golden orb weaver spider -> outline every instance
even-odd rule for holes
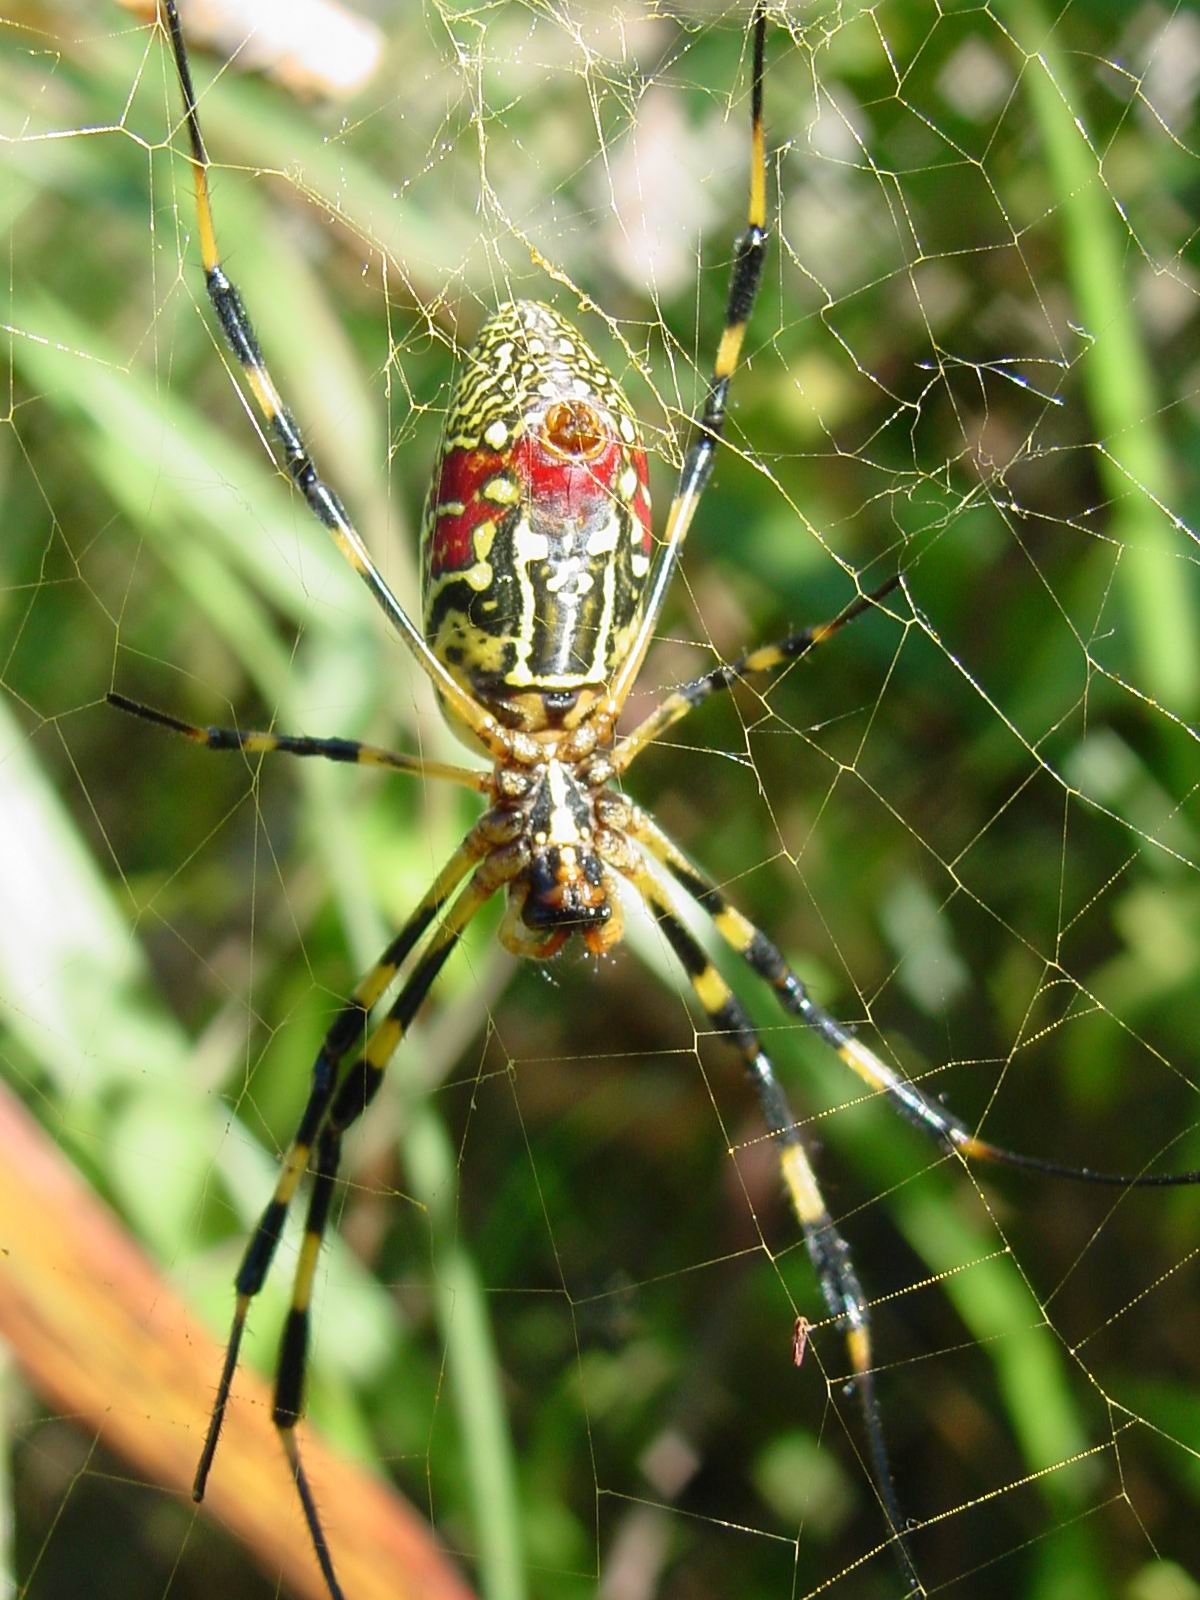
[[[629,733],[617,734],[617,719],[639,670],[711,469],[765,252],[767,207],[762,104],[767,12],[757,7],[753,23],[752,170],[748,225],[736,252],[724,335],[657,554],[651,534],[642,450],[631,411],[601,364],[557,313],[530,301],[502,307],[480,333],[454,399],[425,522],[426,617],[419,629],[392,597],[332,491],[320,479],[263,361],[243,303],[222,268],[207,188],[208,164],[174,0],[164,0],[193,150],[201,247],[213,309],[293,480],[438,690],[448,715],[493,762],[488,773],[450,767],[344,740],[197,728],[113,694],[114,704],[214,749],[288,753],[378,765],[460,784],[485,796],[488,807],[334,1023],[315,1065],[308,1104],[238,1276],[238,1305],[195,1489],[199,1498],[212,1465],[247,1312],[269,1269],[286,1211],[311,1164],[314,1182],[279,1367],[275,1414],[330,1595],[343,1594],[297,1448],[312,1284],[336,1182],[343,1134],[364,1110],[423,998],[476,911],[501,888],[509,900],[501,937],[517,954],[547,960],[576,933],[593,953],[613,947],[621,935],[616,879],[624,880],[670,943],[712,1028],[729,1039],[749,1072],[779,1156],[780,1171],[831,1316],[845,1334],[888,1534],[909,1592],[920,1592],[883,1444],[865,1300],[843,1241],[825,1208],[802,1135],[746,1012],[681,919],[660,872],[697,903],[726,942],[858,1077],[953,1154],[1123,1186],[1196,1182],[1196,1173],[1157,1177],[1095,1174],[1024,1157],[977,1138],[814,1003],[780,953],[650,819],[612,786],[642,751],[711,694],[793,660],[884,595],[892,583],[864,596],[832,622],[755,650],[683,687]],[[369,1019],[398,977],[403,987],[357,1055]],[[512,377],[511,393],[496,388],[496,377]]]

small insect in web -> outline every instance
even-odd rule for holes
[[[812,1331],[812,1323],[805,1315],[798,1315],[795,1320],[793,1327],[792,1344],[792,1357],[793,1365],[798,1368],[802,1366],[807,1349],[809,1337]]]
[[[690,898],[749,973],[875,1093],[951,1155],[1120,1187],[1198,1183],[1200,1173],[1124,1176],[1074,1168],[990,1144],[889,1065],[814,1000],[773,941],[741,913],[622,786],[636,758],[709,698],[748,678],[764,678],[827,640],[899,587],[899,575],[853,600],[835,619],[754,648],[671,692],[628,732],[618,729],[711,475],[767,252],[768,195],[764,111],[767,7],[756,5],[750,24],[750,175],[746,225],[734,248],[724,326],[662,531],[653,532],[646,453],[637,419],[617,382],[567,319],[548,305],[521,299],[498,307],[463,358],[425,508],[422,539],[423,619],[413,622],[388,588],[335,492],[321,477],[267,367],[242,298],[222,266],[208,184],[209,164],[175,0],[160,0],[180,83],[194,175],[200,247],[210,304],[289,477],[434,686],[447,719],[490,764],[479,771],[334,737],[198,727],[112,692],[111,704],[214,750],[291,754],[380,767],[458,785],[479,795],[485,807],[393,938],[335,1016],[313,1064],[307,1102],[236,1276],[233,1322],[193,1491],[201,1500],[214,1463],[248,1315],[271,1267],[289,1209],[305,1181],[311,1189],[278,1362],[273,1413],[329,1596],[345,1598],[298,1446],[315,1275],[339,1177],[344,1135],[365,1111],[446,961],[482,907],[503,892],[502,944],[527,959],[545,962],[576,938],[594,955],[612,950],[623,937],[620,885],[663,934],[711,1028],[743,1062],[777,1155],[781,1179],[831,1323],[845,1341],[875,1488],[906,1594],[924,1593],[886,1448],[866,1298],[845,1241],[827,1210],[804,1134],[746,1008],[685,923],[676,901]],[[801,1367],[820,1327],[802,1314],[792,1328],[791,1365]]]

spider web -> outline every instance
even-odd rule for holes
[[[1198,1168],[1197,586],[1196,215],[1200,25],[1185,5],[883,2],[773,8],[767,86],[772,252],[723,451],[635,702],[842,605],[899,569],[901,589],[781,678],[711,702],[638,761],[629,788],[784,949],[820,1001],[989,1140],[1067,1163],[1129,1173]],[[4,1079],[72,1169],[216,1331],[226,1326],[233,1270],[303,1101],[307,1070],[333,1010],[462,835],[472,808],[433,784],[205,754],[105,708],[111,687],[198,721],[342,734],[459,760],[421,679],[277,474],[238,397],[203,301],[175,90],[159,34],[113,7],[10,4],[0,36],[9,386],[4,414],[2,973]],[[394,1476],[485,1595],[896,1595],[900,1587],[863,1450],[846,1361],[779,1193],[775,1155],[729,1050],[705,1032],[662,940],[635,919],[620,953],[516,970],[494,943],[494,916],[479,919],[352,1143],[320,1286],[309,1414],[341,1450]],[[377,10],[387,53],[355,96],[314,101],[196,55],[222,245],[281,386],[397,593],[413,606],[415,527],[459,351],[501,298],[551,299],[621,374],[647,429],[660,520],[719,334],[731,243],[746,210],[747,8],[431,1]],[[915,1562],[931,1593],[1184,1599],[1198,1595],[1197,1192],[1098,1189],[948,1161],[728,966],[790,1093],[872,1304],[880,1402]],[[96,1412],[41,1375],[17,1336],[5,1391],[8,1591],[23,1596],[294,1592],[280,1570],[193,1512],[170,1472],[120,1452],[119,1425],[199,1442],[177,1416],[110,1387]],[[295,1249],[288,1244],[253,1317],[247,1362],[270,1372]],[[283,1461],[253,1484],[308,1559]],[[80,1312],[74,1354],[105,1371],[103,1340]],[[29,1260],[34,1222],[12,1216],[4,1258]],[[797,1316],[814,1323],[799,1369],[791,1345]],[[108,1293],[117,1269],[97,1255],[91,1292]],[[80,1286],[48,1265],[51,1293]]]

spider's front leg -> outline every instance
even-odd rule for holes
[[[525,852],[496,844],[443,917],[392,1005],[368,1038],[361,1056],[350,1065],[335,1093],[329,1098],[317,1139],[313,1183],[300,1252],[294,1276],[291,1305],[284,1326],[278,1363],[273,1418],[293,1473],[309,1533],[332,1600],[346,1600],[334,1568],[329,1545],[301,1459],[295,1431],[303,1410],[312,1292],[323,1238],[328,1226],[345,1133],[370,1105],[382,1082],[385,1071],[407,1033],[415,1015],[463,933],[485,903],[524,866]]]
[[[778,1156],[781,1176],[829,1312],[844,1337],[860,1404],[874,1485],[889,1528],[890,1540],[909,1597],[925,1593],[909,1552],[891,1470],[875,1388],[868,1305],[846,1242],[828,1211],[798,1123],[747,1012],[678,915],[636,843],[643,815],[615,794],[600,808],[607,829],[599,846],[606,862],[627,880],[663,932],[713,1028],[736,1048],[753,1086]]]
[[[523,869],[527,855],[518,842],[520,816],[494,809],[479,820],[443,868],[414,911],[334,1019],[315,1058],[308,1100],[284,1157],[277,1185],[246,1247],[235,1281],[237,1300],[214,1405],[193,1488],[194,1499],[202,1499],[218,1443],[250,1305],[263,1286],[277,1249],[290,1205],[314,1154],[313,1185],[278,1363],[273,1417],[292,1467],[312,1541],[333,1600],[345,1600],[293,1435],[302,1410],[311,1298],[321,1244],[327,1228],[345,1132],[370,1104],[416,1013],[469,922],[498,889]],[[431,926],[434,930],[391,1006],[367,1038],[361,1053],[343,1073],[342,1064],[362,1039],[370,1015]]]
[[[891,1106],[952,1156],[1010,1166],[1076,1181],[1121,1188],[1200,1186],[1200,1169],[1169,1173],[1118,1173],[1080,1167],[1006,1148],[980,1138],[962,1119],[930,1097],[868,1047],[831,1013],[818,1005],[777,946],[724,896],[710,877],[680,849],[647,814],[638,810],[631,815],[627,830],[656,858],[709,916],[722,939],[769,985],[786,1012],[804,1022],[870,1089],[886,1096]]]
[[[689,859],[649,816],[615,795],[607,812],[612,826],[622,832],[626,852],[639,847],[659,863],[708,915],[719,935],[774,992],[785,1011],[803,1021],[859,1078],[948,1153],[964,1161],[983,1161],[1026,1169],[1049,1176],[1124,1189],[1200,1186],[1200,1171],[1117,1173],[1078,1167],[1002,1147],[986,1140],[859,1040],[854,1033],[814,1001],[777,946],[730,902],[707,874]],[[625,870],[678,956],[708,1017],[736,1045],[754,1082],[767,1123],[779,1143],[781,1168],[791,1202],[802,1227],[826,1303],[845,1333],[862,1405],[877,1491],[894,1532],[897,1555],[910,1593],[923,1593],[905,1544],[873,1386],[867,1307],[844,1241],[828,1218],[802,1137],[745,1011],[703,951],[678,918],[662,886],[645,865]]]

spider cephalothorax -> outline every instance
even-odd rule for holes
[[[624,799],[605,788],[612,769],[604,758],[591,758],[574,765],[552,754],[531,767],[503,768],[496,785],[505,792],[480,822],[485,835],[501,839],[488,855],[493,867],[507,877],[508,902],[499,937],[516,954],[535,959],[551,958],[577,932],[594,955],[610,949],[621,939],[623,919],[615,874],[629,870],[630,852],[622,831],[630,809]]]

